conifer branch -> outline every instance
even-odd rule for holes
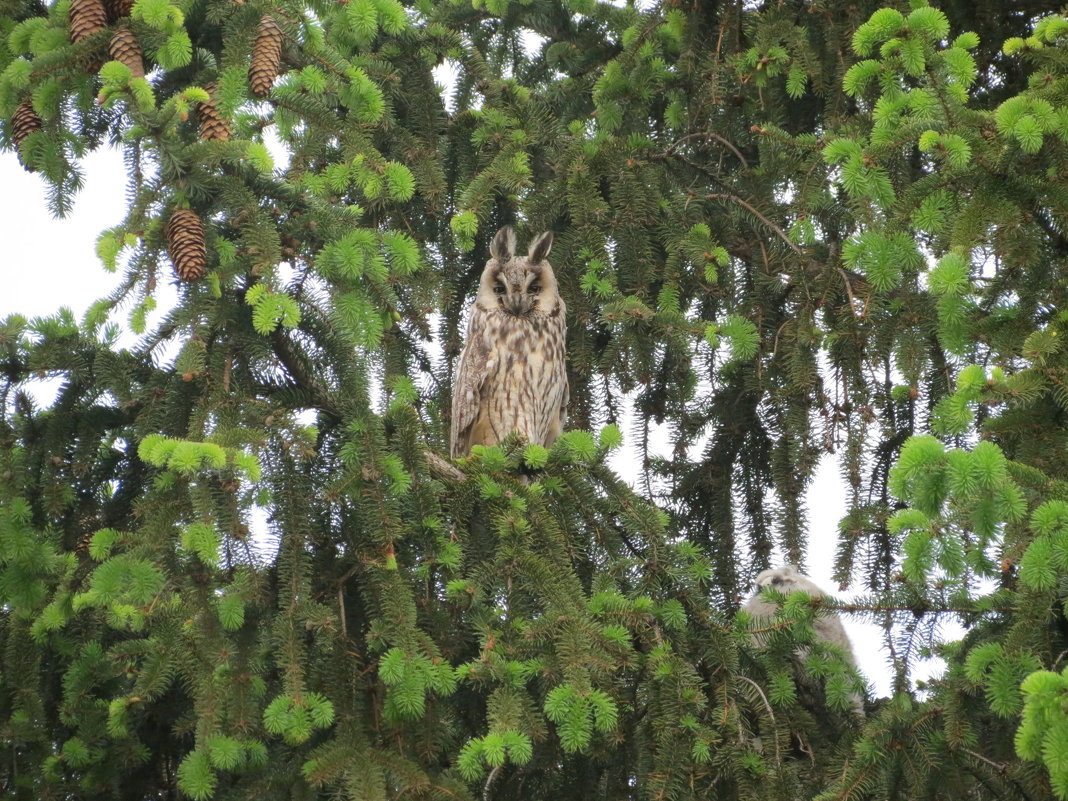
[[[957,750],[977,760],[986,764],[991,767],[1000,774],[1005,774],[1007,767],[1004,763],[996,762],[966,747],[958,747]]]
[[[431,474],[440,479],[444,479],[456,482],[468,481],[467,475],[438,454],[429,449],[425,449],[423,452],[424,457],[427,461]]]
[[[1050,244],[1063,253],[1068,251],[1068,237],[1054,226],[1051,220],[1041,210],[1032,208],[1031,215],[1037,224],[1050,239]]]
[[[852,290],[852,286],[849,277],[841,267],[835,267],[842,278],[847,293],[850,311],[856,318],[857,314],[855,307],[856,300]]]
[[[323,411],[340,418],[338,407],[331,399],[328,390],[309,372],[304,363],[299,357],[290,342],[279,328],[270,333],[270,341],[275,354],[294,380],[296,385],[308,393],[314,400],[316,407]]]
[[[308,393],[317,408],[339,420],[343,417],[339,409],[324,386],[312,376],[294,350],[290,342],[280,330],[276,329],[270,336],[272,347],[277,357],[293,378],[299,388]],[[466,474],[430,449],[424,449],[423,454],[432,475],[437,478],[454,482],[464,482],[468,478]]]
[[[727,200],[737,204],[746,209],[759,219],[795,252],[802,257],[807,258],[805,252],[793,242],[783,230],[759,211],[750,203],[734,194],[726,193],[712,193],[704,197],[710,200]]]
[[[685,135],[673,142],[661,153],[654,154],[649,158],[656,159],[665,159],[673,156],[677,157],[681,155],[677,151],[686,142],[696,138],[703,139],[710,139],[720,143],[731,151],[739,160],[745,170],[749,170],[750,166],[746,158],[734,144],[718,133],[709,131],[701,131]],[[704,167],[698,168],[704,171]],[[687,163],[694,164],[688,160]]]
[[[777,728],[776,718],[773,710],[762,688],[755,682],[751,679],[739,673],[738,678],[750,684],[759,695],[770,718],[773,728]],[[773,736],[775,744],[775,758],[776,764],[781,764],[782,760],[781,748],[779,744],[778,737]]]

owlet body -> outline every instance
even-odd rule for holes
[[[741,607],[751,616],[757,618],[773,618],[778,612],[780,607],[763,596],[762,591],[766,588],[771,588],[785,595],[800,591],[816,598],[830,597],[814,582],[790,564],[782,567],[763,571],[756,578],[756,593]],[[856,671],[857,667],[854,651],[838,613],[826,613],[816,617],[813,623],[816,641],[837,647],[848,665]],[[859,685],[850,694],[853,711],[860,716],[864,716],[864,696]],[[798,655],[803,658],[809,653],[808,646],[798,650]]]
[[[453,396],[451,426],[451,455],[455,458],[468,455],[473,445],[494,445],[516,432],[531,443],[549,447],[562,432],[568,400],[568,386],[565,365],[566,307],[559,293],[555,276],[547,258],[553,240],[549,231],[534,239],[527,256],[515,256],[516,239],[512,228],[504,227],[496,234],[490,246],[491,257],[483,271],[468,325],[465,344],[459,359]]]
[[[762,595],[762,590],[768,586],[785,595],[795,592],[801,591],[815,598],[830,597],[808,577],[800,573],[791,564],[778,568],[766,570],[760,573],[756,580],[756,592],[742,607],[751,615],[757,617],[774,617],[778,611],[778,605],[771,602]],[[837,613],[819,615],[813,622],[817,640],[830,643],[840,648],[849,663],[855,667],[855,658],[851,644]]]

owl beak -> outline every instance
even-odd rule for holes
[[[518,315],[525,313],[526,309],[526,300],[522,294],[523,293],[514,293],[510,301],[510,307],[513,314]]]

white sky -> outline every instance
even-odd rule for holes
[[[4,232],[0,263],[4,287],[0,292],[0,319],[16,312],[28,317],[50,314],[62,306],[70,306],[79,318],[92,302],[111,293],[121,279],[120,274],[108,274],[95,255],[95,241],[100,232],[119,223],[125,217],[125,169],[119,151],[102,149],[81,161],[87,183],[76,199],[72,213],[64,220],[53,219],[48,212],[44,179],[23,170],[12,152],[0,153],[0,230]],[[810,527],[808,565],[810,574],[821,587],[833,593],[837,587],[830,577],[837,540],[838,523],[846,509],[846,490],[833,457],[824,458],[808,495]],[[858,663],[878,695],[886,695],[891,685],[881,630],[875,625],[859,623],[846,617],[845,624],[853,641]],[[640,463],[636,458],[622,458],[616,462],[617,469],[628,463]],[[916,671],[919,678],[936,669],[934,665]],[[836,595],[846,601],[848,592]]]
[[[0,152],[0,228],[4,233],[4,247],[0,254],[0,266],[3,272],[3,287],[0,291],[0,317],[16,312],[29,317],[51,313],[66,305],[80,314],[94,301],[109,294],[119,284],[120,274],[107,274],[95,254],[96,239],[101,231],[122,221],[126,210],[125,192],[126,170],[118,150],[104,150],[90,155],[81,162],[87,178],[85,187],[77,197],[72,214],[65,219],[53,219],[48,211],[46,185],[42,178],[23,169],[12,152]]]

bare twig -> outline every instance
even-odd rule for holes
[[[1003,774],[1006,770],[1007,766],[1003,763],[996,762],[978,753],[967,748],[958,748],[959,751],[967,755],[988,765],[998,772]]]
[[[854,306],[855,300],[849,278],[846,273],[842,268],[838,267],[837,269],[843,280],[849,300],[850,312],[856,317],[857,312]]]
[[[720,143],[734,154],[742,164],[745,169],[749,170],[749,163],[739,149],[731,142],[720,134],[709,131],[699,131],[682,137],[668,146],[662,156],[663,157],[675,155],[679,147],[686,141],[696,138],[710,139]]]
[[[437,478],[459,482],[466,481],[467,477],[464,473],[442,457],[427,448],[423,453],[428,463],[431,474]]]
[[[713,193],[705,196],[706,199],[713,200],[721,199],[733,202],[745,208],[753,214],[759,219],[794,251],[803,258],[806,254],[794,243],[780,227],[769,219],[751,204],[738,196],[728,193]]]
[[[497,765],[491,771],[484,785],[482,796],[483,801],[490,801],[491,795],[491,786],[501,769],[501,765]]]
[[[728,140],[720,135],[715,133],[709,133],[708,135],[713,139],[719,142],[732,151],[741,162],[744,168],[747,170],[749,169],[749,164],[739,149]]]
[[[771,706],[765,694],[760,686],[746,676],[739,675],[736,677],[751,685],[757,692],[761,698],[771,720],[773,727],[776,727],[776,719]],[[773,731],[773,738],[775,743],[776,759],[777,764],[781,763],[781,752],[777,732]]]
[[[338,586],[338,604],[342,636],[346,638],[348,637],[347,630],[347,624],[343,588],[344,587]]]

